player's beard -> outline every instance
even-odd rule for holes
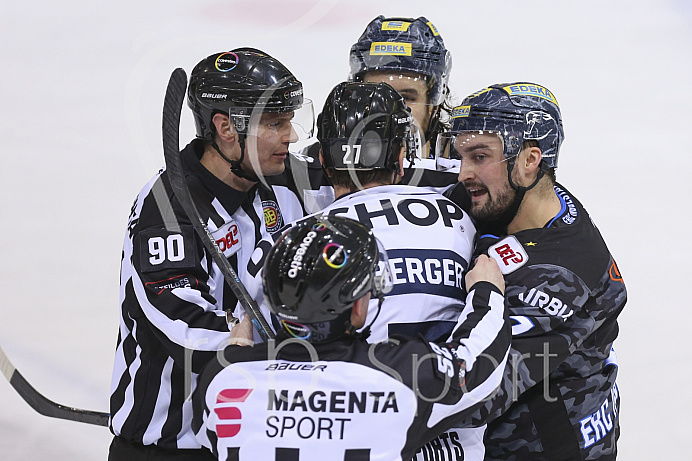
[[[507,182],[503,189],[494,193],[488,192],[488,200],[480,207],[472,207],[470,211],[471,216],[480,222],[494,222],[501,218],[506,211],[510,208],[517,195],[517,191],[512,188]],[[476,185],[468,185],[467,188],[472,188]],[[477,186],[483,187],[481,184]]]

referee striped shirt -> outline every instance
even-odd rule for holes
[[[132,207],[122,254],[120,294],[120,322],[111,388],[110,409],[110,429],[116,435],[144,445],[155,444],[163,448],[188,449],[201,447],[191,430],[192,408],[189,397],[195,389],[199,372],[227,343],[229,332],[224,311],[236,309],[237,300],[199,238],[172,191],[166,171],[162,170],[143,188]],[[272,185],[259,184],[247,193],[234,190],[206,170],[199,161],[204,149],[203,141],[195,140],[183,150],[183,165],[190,190],[198,209],[210,232],[242,281],[252,278],[260,270],[266,253],[287,223],[304,216],[304,197],[294,192],[296,185],[289,175],[274,180]],[[260,287],[247,288],[254,299],[261,295]]]

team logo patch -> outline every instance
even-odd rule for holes
[[[237,435],[241,429],[241,422],[242,414],[240,409],[235,404],[244,402],[254,389],[224,389],[217,395],[216,404],[214,410],[219,420],[216,426],[216,430],[218,437],[223,438],[233,437]],[[228,406],[229,403],[233,405]]]
[[[503,275],[511,273],[526,264],[529,258],[527,253],[515,236],[510,236],[490,247],[487,254],[494,259],[495,259],[499,266]]]
[[[239,58],[236,53],[229,52],[220,54],[216,59],[215,64],[216,69],[222,72],[227,72],[233,70],[236,66],[238,64]]]
[[[239,228],[236,222],[233,220],[223,225],[211,234],[216,243],[221,251],[227,258],[238,252],[242,246],[240,237]]]
[[[271,200],[262,201],[265,222],[266,228],[269,233],[275,232],[283,227],[283,219],[278,205],[275,201]]]

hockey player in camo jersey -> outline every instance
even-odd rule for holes
[[[506,304],[513,322],[511,356],[500,391],[482,409],[470,423],[480,423],[491,418],[484,440],[487,460],[615,460],[619,433],[620,398],[616,383],[617,367],[612,345],[618,333],[617,317],[626,303],[626,290],[621,274],[598,230],[579,201],[554,179],[559,150],[564,134],[559,106],[553,94],[541,85],[519,83],[493,85],[467,97],[455,111],[452,131],[439,138],[437,148],[441,158],[460,161],[459,181],[469,191],[472,201],[471,215],[476,219],[481,236],[475,254],[487,254],[499,263],[506,280]]]
[[[431,342],[419,336],[385,344],[368,344],[357,331],[373,320],[368,305],[371,297],[378,297],[390,287],[388,270],[376,272],[379,260],[387,258],[371,231],[358,222],[342,217],[321,215],[303,220],[290,229],[269,252],[262,275],[265,297],[278,325],[276,341],[249,347],[230,346],[204,369],[193,397],[194,416],[193,427],[200,442],[211,449],[219,461],[262,460],[291,461],[330,461],[409,460],[417,446],[449,427],[454,416],[467,414],[495,389],[501,378],[510,339],[510,325],[504,314],[502,291],[504,282],[496,262],[484,255],[466,278],[469,289],[466,306],[447,341]],[[250,337],[236,334],[245,321],[233,328],[231,345],[242,339],[251,344]]]
[[[163,170],[145,186],[133,206],[123,251],[121,274],[121,314],[111,393],[111,430],[115,435],[108,460],[163,459],[208,459],[210,455],[193,436],[190,426],[192,415],[191,403],[187,398],[196,385],[196,377],[202,367],[229,339],[227,316],[236,308],[237,300],[200,240],[172,191],[167,172]],[[265,253],[272,246],[259,246],[263,239],[278,238],[286,224],[304,215],[300,197],[288,187],[268,184],[283,172],[289,145],[297,140],[301,131],[313,129],[314,119],[309,100],[304,100],[302,85],[280,62],[257,49],[244,48],[212,55],[201,61],[192,72],[188,89],[188,104],[193,112],[198,137],[182,150],[182,162],[190,192],[210,233],[243,282],[258,273]],[[262,292],[250,291],[253,298]]]

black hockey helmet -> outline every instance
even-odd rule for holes
[[[559,149],[564,137],[563,125],[558,103],[553,93],[543,86],[532,83],[518,82],[492,85],[466,97],[459,106],[452,110],[452,132],[439,134],[437,145],[437,159],[454,158],[454,140],[459,133],[471,131],[491,131],[497,133],[502,139],[504,147],[504,155],[512,166],[514,158],[519,154],[523,141],[532,140],[537,142],[542,154],[541,168],[545,171],[552,168],[557,168]]]
[[[358,222],[344,217],[312,216],[298,223],[286,232],[268,253],[263,270],[263,280],[264,294],[270,309],[281,325],[280,331],[285,335],[315,342],[330,340],[342,335],[351,328],[350,315],[353,303],[369,292],[373,292],[376,297],[381,295],[383,277],[375,274],[381,256],[377,241],[370,230]]]
[[[192,71],[188,88],[188,105],[193,112],[198,137],[211,140],[214,132],[212,118],[217,112],[228,114],[239,134],[246,134],[252,110],[261,112],[268,111],[278,112],[293,111],[301,107],[303,103],[303,86],[288,69],[276,59],[261,51],[253,48],[238,48],[228,52],[216,53],[199,62]]]
[[[395,171],[399,169],[398,157],[402,146],[406,147],[406,159],[413,156],[414,148],[411,130],[413,119],[401,95],[389,85],[385,83],[364,83],[342,82],[333,89],[327,98],[323,109],[318,119],[318,139],[321,144],[325,167],[340,170],[361,170],[384,169]]]
[[[364,73],[372,71],[391,71],[409,72],[424,75],[428,78],[428,95],[433,106],[439,105],[445,100],[452,63],[451,53],[445,48],[443,39],[433,24],[424,17],[410,18],[385,17],[381,15],[370,22],[359,39],[352,47],[350,53],[350,81],[362,81]]]

